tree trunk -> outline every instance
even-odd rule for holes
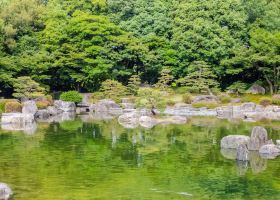
[[[272,96],[274,92],[274,88],[272,83],[265,74],[264,76],[269,86],[270,92]]]

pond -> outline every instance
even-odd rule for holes
[[[249,135],[255,123],[231,122],[214,118],[191,118],[187,124],[179,125],[157,126],[151,129],[126,129],[120,126],[116,120],[83,122],[79,117],[74,120],[57,123],[38,123],[35,133],[31,134],[0,130],[0,182],[4,182],[10,185],[14,192],[13,200],[79,200],[102,199],[142,200],[155,199],[163,200],[178,199],[224,199],[280,199],[280,158],[273,160],[264,160],[257,156],[249,164],[245,165],[224,157],[220,150],[220,141],[222,137],[231,134],[240,134]],[[280,123],[262,123],[266,127],[270,137],[275,140],[280,138]]]

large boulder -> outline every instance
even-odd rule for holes
[[[256,104],[251,102],[246,102],[248,103],[243,103],[240,108],[241,108],[242,112],[243,111],[251,112],[255,110],[256,106]]]
[[[268,145],[263,145],[259,150],[260,155],[264,158],[271,159],[273,159],[280,155],[280,149],[277,145],[273,144],[266,144]]]
[[[52,116],[55,116],[62,113],[63,111],[58,109],[57,107],[53,106],[48,106],[47,109],[48,113]]]
[[[250,137],[242,135],[228,135],[230,136],[226,136],[222,138],[221,143],[221,148],[226,148],[235,149],[237,148],[239,144],[243,144],[248,145],[250,138]]]
[[[48,110],[46,109],[41,109],[43,110],[38,110],[35,115],[35,118],[38,119],[45,120],[49,118],[51,116]]]
[[[139,126],[139,117],[140,117],[138,112],[129,112],[131,113],[126,113],[120,116],[119,116],[118,120],[119,124],[126,128],[135,128]]]
[[[145,128],[150,128],[154,127],[157,123],[157,121],[153,118],[149,116],[142,116],[139,118],[139,122],[140,126],[144,127]]]
[[[8,185],[4,183],[0,183],[0,200],[7,200],[12,197],[13,193],[11,189]]]
[[[240,161],[248,161],[249,159],[249,151],[246,144],[242,143],[240,144],[239,144],[237,148],[236,159]]]
[[[1,120],[2,124],[22,124],[33,123],[34,121],[34,115],[32,114],[16,113],[2,113]]]
[[[253,94],[265,94],[266,91],[264,90],[266,89],[261,86],[257,84],[255,84],[251,86],[246,92],[246,93]]]
[[[35,113],[36,113],[38,109],[35,101],[31,100],[29,101],[27,101],[23,102],[22,113],[25,114],[30,114],[35,115]]]
[[[99,113],[100,112],[109,112],[110,110],[114,110],[118,109],[119,110],[121,109],[120,105],[118,105],[115,101],[108,99],[104,99],[99,101],[93,106],[95,107],[91,107],[95,110],[94,111]]]
[[[258,150],[264,145],[268,142],[268,135],[266,129],[262,127],[258,126],[257,126],[253,128],[250,139],[248,146],[248,149],[251,150]]]
[[[76,110],[76,106],[74,102],[68,102],[60,100],[55,100],[54,102],[54,106],[59,110],[63,111],[64,112],[74,112]]]
[[[202,96],[197,96],[193,97],[192,102],[192,103],[201,102],[218,102],[218,100],[219,100],[217,96],[211,95],[200,95]]]

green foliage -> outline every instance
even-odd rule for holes
[[[259,104],[263,106],[267,106],[272,104],[272,99],[268,97],[262,97],[259,102]]]
[[[166,101],[165,103],[162,97],[161,99],[160,92],[161,91],[151,88],[140,88],[138,91],[138,98],[136,99],[136,103],[138,107],[142,107],[150,109],[154,109],[155,108],[160,109],[164,108]]]
[[[17,102],[17,100],[13,99],[0,99],[0,113],[6,112],[5,111],[5,105],[8,103],[13,102]]]
[[[79,92],[75,91],[66,91],[68,92],[63,92],[60,96],[60,100],[65,101],[79,103],[82,101],[82,96]]]
[[[40,109],[46,109],[49,105],[50,107],[50,102],[48,101],[36,101],[37,108]]]
[[[222,104],[223,103],[224,104],[232,102],[231,101],[231,97],[227,94],[222,94],[218,96],[218,97]]]
[[[183,93],[182,99],[183,97],[183,102],[187,104],[191,104],[192,102],[192,98],[193,98],[191,94],[187,93],[185,93],[184,95]]]
[[[5,105],[5,113],[9,113],[20,112],[22,111],[22,106],[19,102],[15,101],[16,102],[7,102]]]
[[[120,83],[120,82],[113,80],[107,80],[103,82],[102,82],[100,90],[101,94],[103,97],[104,98],[112,99],[118,102],[120,101],[120,98],[126,96],[128,93],[127,88]]]
[[[272,97],[272,104],[277,105],[279,105],[280,107],[280,95],[278,94],[274,95]]]
[[[155,86],[160,89],[163,90],[165,90],[169,88],[172,81],[173,81],[174,77],[171,73],[171,70],[168,68],[163,68],[160,73],[160,77],[156,85]]]
[[[203,101],[199,102],[192,103],[192,107],[197,108],[204,108],[213,109],[219,106],[219,104],[215,102],[208,102],[210,101],[202,102]]]
[[[237,94],[237,95],[245,93],[246,89],[248,88],[248,84],[238,81],[234,83],[227,88],[227,89],[229,92]]]
[[[263,97],[264,97],[263,95],[255,94],[245,94],[241,96],[241,101],[244,102],[253,102],[257,104],[258,104]]]
[[[127,86],[130,93],[134,95],[136,95],[138,90],[140,87],[141,83],[141,79],[139,75],[133,75],[129,78],[128,82],[129,81]]]
[[[25,76],[21,77],[18,77],[15,81],[13,87],[14,87],[14,91],[13,96],[18,98],[23,97],[39,97],[44,96],[45,92],[46,92],[45,88],[41,87],[40,84],[33,80],[29,77]]]
[[[177,81],[180,83],[180,84],[189,88],[192,88],[200,93],[204,92],[205,93],[211,91],[211,89],[217,88],[220,86],[219,85],[216,79],[217,77],[213,72],[208,64],[203,61],[194,61],[189,67],[187,76]]]

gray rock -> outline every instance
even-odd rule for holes
[[[47,119],[51,116],[48,110],[46,109],[41,109],[43,110],[38,110],[35,115],[35,118],[38,119],[46,120]]]
[[[140,126],[144,127],[145,128],[150,128],[154,127],[157,123],[157,121],[153,118],[149,116],[142,116],[139,118],[139,122]]]
[[[4,183],[0,183],[0,200],[7,200],[12,197],[13,193],[11,189],[8,185]]]
[[[213,102],[218,102],[218,100],[219,100],[217,96],[211,95],[200,95],[202,96],[197,96],[193,97],[192,101],[193,103],[200,102],[211,102],[215,101]]]
[[[271,144],[266,144],[268,145],[263,145],[259,150],[259,152],[261,156],[262,157],[268,159],[273,159],[280,155],[280,149],[277,145]]]
[[[240,161],[248,161],[249,159],[249,150],[247,149],[247,145],[243,143],[242,143],[240,144],[239,144],[237,148],[236,159]]]
[[[233,117],[233,107],[231,106],[222,106],[224,107],[220,107],[216,108],[217,114],[217,116],[218,118],[229,119]]]
[[[266,129],[262,127],[258,126],[257,126],[253,128],[250,139],[248,146],[248,149],[251,150],[259,150],[261,146],[262,146],[266,144],[268,140],[268,135]]]
[[[231,103],[241,103],[241,99],[239,98],[233,98],[232,100],[231,98]]]
[[[35,101],[31,100],[32,101],[27,101],[23,102],[22,113],[25,114],[30,114],[35,115],[35,113],[36,113],[38,109]]]
[[[119,116],[118,120],[119,124],[126,128],[137,128],[139,125],[139,117],[140,117],[139,113],[135,112],[129,112],[131,113],[126,113],[120,116]]]
[[[224,158],[225,157],[226,159],[235,160],[236,160],[237,150],[235,149],[221,148],[221,151],[220,151]]]
[[[33,123],[34,121],[34,115],[32,114],[16,113],[2,113],[1,120],[2,124],[22,124]]]
[[[131,99],[129,98],[122,98],[121,101],[121,103],[125,104],[126,103],[132,103]]]
[[[55,100],[54,103],[54,107],[64,112],[75,112],[76,108],[76,106],[74,102],[68,102],[60,100]]]
[[[243,144],[248,145],[250,138],[250,137],[242,135],[228,135],[230,136],[226,136],[222,138],[221,143],[221,148],[226,148],[235,149],[237,148],[239,144]]]
[[[246,92],[246,93],[255,94],[265,94],[265,88],[264,88],[261,86],[257,84],[253,84]]]
[[[119,105],[112,100],[108,99],[104,99],[99,101],[95,104],[94,109],[94,111],[98,113],[105,112],[109,112],[109,110],[116,109],[121,109],[120,105]]]
[[[251,112],[255,110],[256,106],[256,104],[251,102],[246,102],[248,103],[243,103],[241,106],[241,110],[244,111],[251,111]]]
[[[133,103],[121,103],[122,107],[125,109],[134,109],[135,108],[135,104]]]
[[[48,105],[47,110],[51,116],[55,116],[62,113],[63,111],[58,109],[54,106],[49,106]]]

